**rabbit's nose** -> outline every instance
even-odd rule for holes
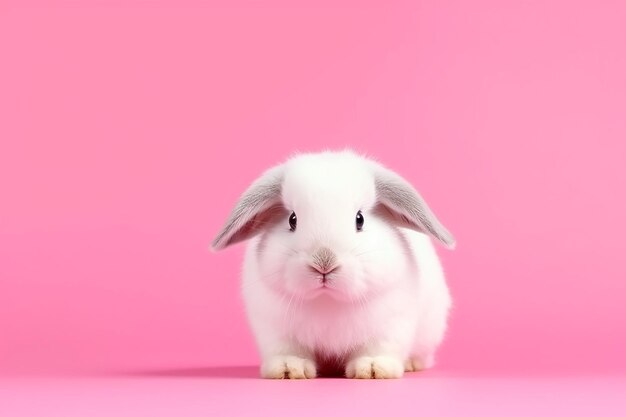
[[[309,267],[310,267],[312,271],[320,273],[324,278],[325,280],[327,275],[339,268],[339,265],[335,265],[329,268],[325,269],[326,268],[321,268],[315,264],[310,264]]]
[[[310,266],[322,274],[325,275],[329,273],[338,268],[337,257],[333,251],[325,247],[321,247],[316,250],[312,256]]]

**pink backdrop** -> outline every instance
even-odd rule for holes
[[[0,10],[0,372],[94,369],[138,369],[256,363],[258,359],[242,313],[237,279],[243,246],[213,255],[207,247],[240,193],[261,171],[297,150],[350,147],[374,155],[412,181],[459,240],[456,252],[441,251],[456,303],[448,338],[440,354],[440,369],[626,369],[626,271],[623,241],[626,230],[626,7],[621,1],[436,1],[367,3],[325,2],[220,2],[209,5],[191,1],[94,1],[2,2]]]

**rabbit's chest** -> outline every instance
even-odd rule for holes
[[[290,336],[298,341],[298,343],[316,352],[320,357],[339,358],[358,348],[369,340],[379,337],[383,330],[384,314],[377,314],[373,311],[361,308],[356,309],[352,307],[343,309],[339,308],[313,309],[304,308],[295,314],[289,327]]]

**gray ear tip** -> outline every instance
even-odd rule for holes
[[[452,236],[453,235],[447,234],[443,236],[442,235],[441,241],[447,249],[451,250],[455,249],[457,244],[456,239]]]
[[[209,248],[209,249],[211,252],[215,252],[219,251],[224,248],[224,246],[219,238],[216,238],[211,244]]]

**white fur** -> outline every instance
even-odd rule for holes
[[[347,376],[353,378],[398,378],[406,371],[419,370],[432,366],[435,352],[444,335],[451,300],[439,260],[430,238],[419,232],[395,226],[372,211],[377,201],[372,167],[378,165],[351,152],[327,153],[298,155],[285,163],[282,187],[282,204],[287,210],[285,216],[251,239],[246,252],[243,271],[243,295],[250,324],[255,336],[262,359],[261,375],[268,378],[311,378],[316,376],[316,360],[323,357],[340,362]],[[320,247],[330,248],[337,256],[339,269],[331,273],[326,288],[320,288],[320,276],[309,268],[313,252]],[[355,231],[355,215],[360,209],[366,219],[362,232]],[[294,210],[298,220],[296,231],[289,230],[288,216]]]
[[[243,293],[248,317],[262,357],[261,376],[268,378],[315,378],[321,365],[339,367],[349,378],[399,378],[406,371],[422,370],[433,365],[435,352],[444,335],[451,301],[439,260],[427,232],[449,247],[454,247],[454,238],[438,221],[416,190],[398,175],[374,162],[348,151],[301,155],[267,171],[246,191],[212,246],[217,249],[251,238],[245,256],[243,272]],[[365,220],[362,231],[356,229],[356,214],[360,211]],[[289,228],[289,215],[296,212],[297,224],[295,231]]]

